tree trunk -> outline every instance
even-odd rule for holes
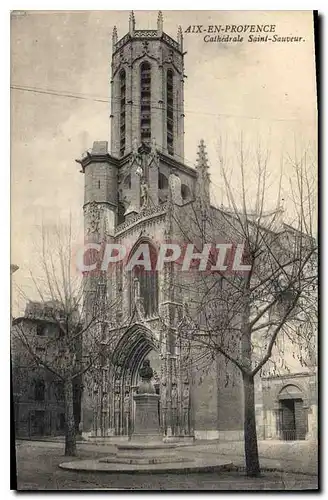
[[[73,394],[73,389],[72,380],[68,379],[69,380],[65,380],[64,386],[65,390],[65,456],[76,456],[76,443],[75,422],[74,417]]]
[[[246,472],[247,476],[260,476],[260,469],[258,453],[258,449],[256,425],[255,411],[254,388],[254,377],[243,374],[244,402],[244,446],[245,450]]]

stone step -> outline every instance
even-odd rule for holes
[[[104,463],[128,464],[139,465],[149,465],[156,464],[173,463],[190,462],[193,460],[183,457],[166,456],[154,457],[142,457],[134,456],[130,457],[114,456],[115,457],[110,457],[99,459],[99,462]]]

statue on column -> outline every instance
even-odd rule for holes
[[[150,365],[150,361],[146,358],[143,362],[142,366],[139,371],[139,375],[142,381],[138,389],[138,394],[155,394],[155,389],[151,381],[153,377],[154,372]]]
[[[130,394],[131,393],[127,392],[125,394],[123,405],[124,421],[126,433],[126,435],[129,435],[130,433]]]

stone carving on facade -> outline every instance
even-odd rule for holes
[[[125,414],[129,414],[130,412],[130,396],[129,392],[127,392],[125,393],[124,402],[124,412]]]
[[[143,50],[144,54],[147,54],[149,49],[149,42],[145,40],[146,41],[142,42]]]
[[[174,174],[176,173],[171,173],[169,177],[169,186],[171,197],[172,203],[180,206],[184,203],[183,202],[181,191],[181,180],[178,175]]]
[[[100,211],[98,205],[95,201],[93,201],[87,205],[86,210],[87,229],[87,235],[91,233],[99,233],[101,216],[100,218]]]
[[[146,38],[157,37],[157,30],[136,30],[134,33],[134,37],[137,38]]]

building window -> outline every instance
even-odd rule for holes
[[[125,178],[123,184],[124,188],[129,189],[131,189],[131,176],[129,173]]]
[[[64,431],[65,429],[65,415],[64,413],[60,413],[58,414],[57,415],[57,431]]]
[[[167,89],[166,87],[167,95],[166,117],[167,119],[167,148],[168,154],[173,155],[174,151],[173,142],[173,72],[170,68],[167,72]]]
[[[142,62],[140,69],[140,79],[141,77],[140,86],[141,95],[140,98],[140,132],[141,142],[149,143],[151,139],[151,65],[147,62]]]
[[[125,151],[126,131],[126,75],[125,70],[122,70],[119,75],[120,79],[120,155],[123,156]]]
[[[43,380],[41,379],[34,381],[34,397],[35,401],[40,401],[40,402],[45,400],[45,384]]]

